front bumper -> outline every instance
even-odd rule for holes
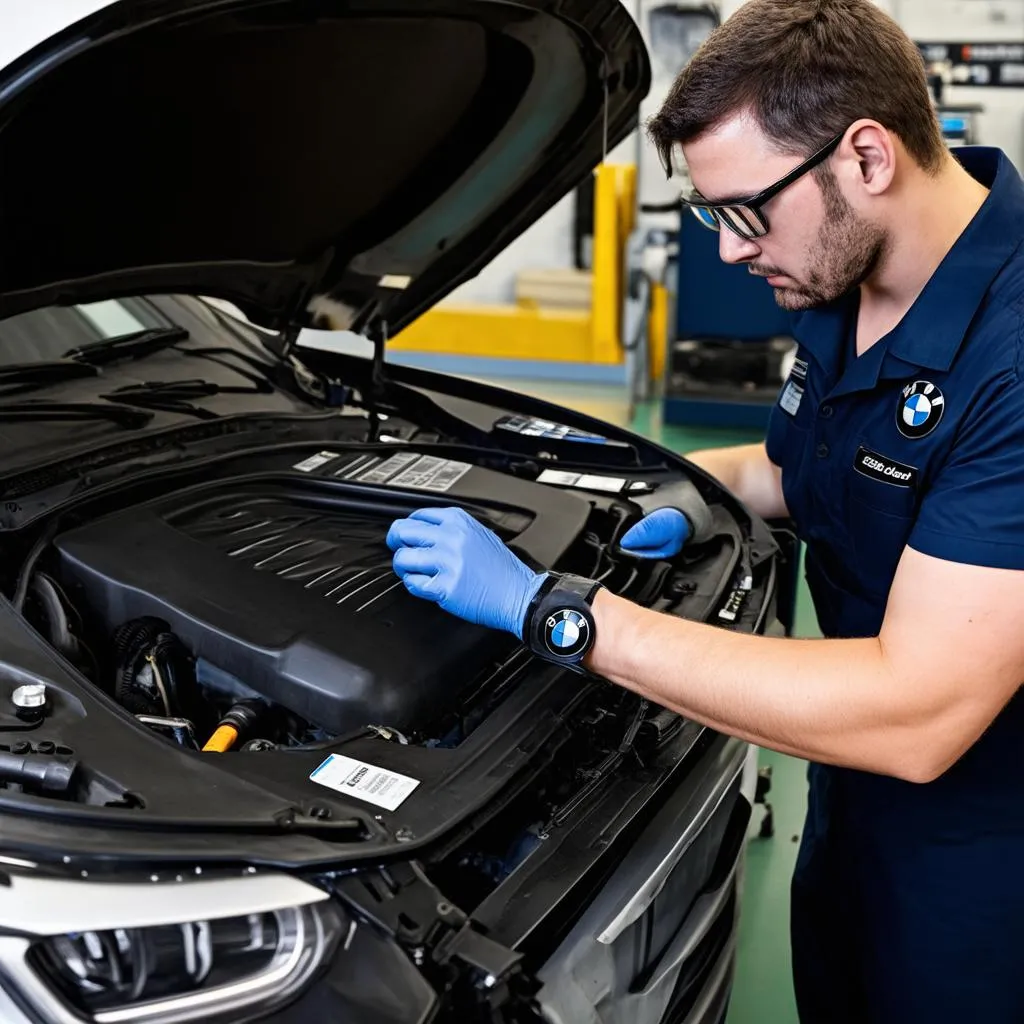
[[[614,861],[594,883],[600,861],[581,856],[600,849],[613,820],[614,790],[571,825],[541,857],[527,859],[471,916],[477,944],[461,966],[470,965],[481,948],[495,962],[519,960],[513,975],[539,987],[534,997],[547,1024],[717,1024],[723,1018],[731,988],[745,840],[756,776],[756,751],[738,741],[707,732],[694,762],[655,815],[640,828],[607,841]],[[23,959],[28,942],[14,931],[53,935],[91,929],[145,927],[209,915],[226,916],[329,898],[297,877],[248,873],[224,880],[181,878],[126,882],[18,877],[0,898],[0,921],[9,932],[0,938],[0,1020],[8,1024],[80,1024],[84,1020],[60,1004]],[[358,1020],[362,1024],[402,1024],[437,1019],[438,996],[415,955],[375,924],[357,923],[349,900],[343,938],[321,969],[298,976],[287,1003],[274,1012],[270,1002],[250,1004],[232,1015],[195,1016],[196,1000],[188,1020],[264,1021],[268,1024],[298,1024],[314,1019]],[[559,880],[565,900],[577,887],[586,893],[562,934],[550,935],[551,879]],[[513,983],[500,998],[525,998]],[[471,1024],[473,1016],[464,1011],[449,1019]],[[116,1011],[93,1019],[112,1022],[124,1016]],[[578,872],[578,886],[563,884]],[[483,994],[485,1000],[498,997],[498,990]]]
[[[757,750],[739,741],[713,734],[696,763],[655,816],[629,837],[627,848],[617,847],[614,868],[591,890],[568,932],[553,939],[539,906],[550,909],[552,891],[567,892],[566,880],[578,866],[580,849],[600,847],[609,818],[598,805],[574,826],[553,855],[524,863],[473,915],[485,934],[504,948],[524,953],[523,964],[541,986],[535,997],[547,1024],[719,1024],[725,1017],[732,985],[746,837],[756,787]],[[362,1024],[406,1024],[430,1019],[436,1005],[433,991],[397,944],[363,928],[358,941],[339,953],[327,974],[299,1002],[268,1019],[268,1024],[299,1024],[314,1019],[358,1020]],[[470,1024],[470,1016],[449,1019]]]
[[[747,827],[750,819],[752,782],[756,775],[756,751],[741,742],[720,737],[704,756],[705,771],[680,788],[634,844],[618,870],[539,974],[545,986],[540,993],[546,1020],[553,1024],[715,1024],[723,1018],[731,990]]]

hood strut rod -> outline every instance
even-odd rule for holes
[[[380,331],[374,341],[374,345],[371,369],[369,404],[370,423],[368,441],[372,443],[377,441],[380,427],[380,423],[377,405],[385,398],[386,376],[384,368],[384,356],[388,338],[388,327],[386,321],[382,321]]]

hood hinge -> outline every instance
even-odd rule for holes
[[[274,336],[265,340],[264,344],[270,351],[284,362],[288,362],[297,345],[299,336],[301,332],[301,328],[286,318],[282,325],[275,325],[269,329],[277,330]]]
[[[297,346],[298,341],[301,331],[301,327],[293,323],[288,323],[280,333],[281,343],[281,356],[286,359],[291,356]]]

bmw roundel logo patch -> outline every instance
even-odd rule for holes
[[[918,439],[927,436],[938,426],[944,412],[944,396],[941,390],[931,382],[923,381],[916,381],[902,389],[895,422],[901,434],[909,439]]]
[[[545,619],[543,634],[545,644],[552,654],[562,657],[571,657],[585,649],[590,638],[590,626],[586,617],[574,609],[563,609]]]

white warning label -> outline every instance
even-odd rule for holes
[[[472,468],[471,464],[429,456],[421,456],[416,462],[390,481],[391,485],[439,492],[447,491]]]
[[[364,801],[393,812],[403,803],[419,784],[419,780],[338,754],[331,754],[310,774],[309,779],[328,788]]]
[[[628,481],[622,478],[591,474],[582,474],[552,470],[545,470],[537,477],[537,482],[558,486],[601,491],[611,493],[621,493]]]
[[[358,477],[359,482],[440,492],[447,491],[472,468],[472,464],[430,456],[418,455],[414,453],[400,453],[369,469]]]
[[[305,472],[310,472],[337,458],[339,453],[324,451],[321,452],[302,461],[294,465],[293,469]]]

